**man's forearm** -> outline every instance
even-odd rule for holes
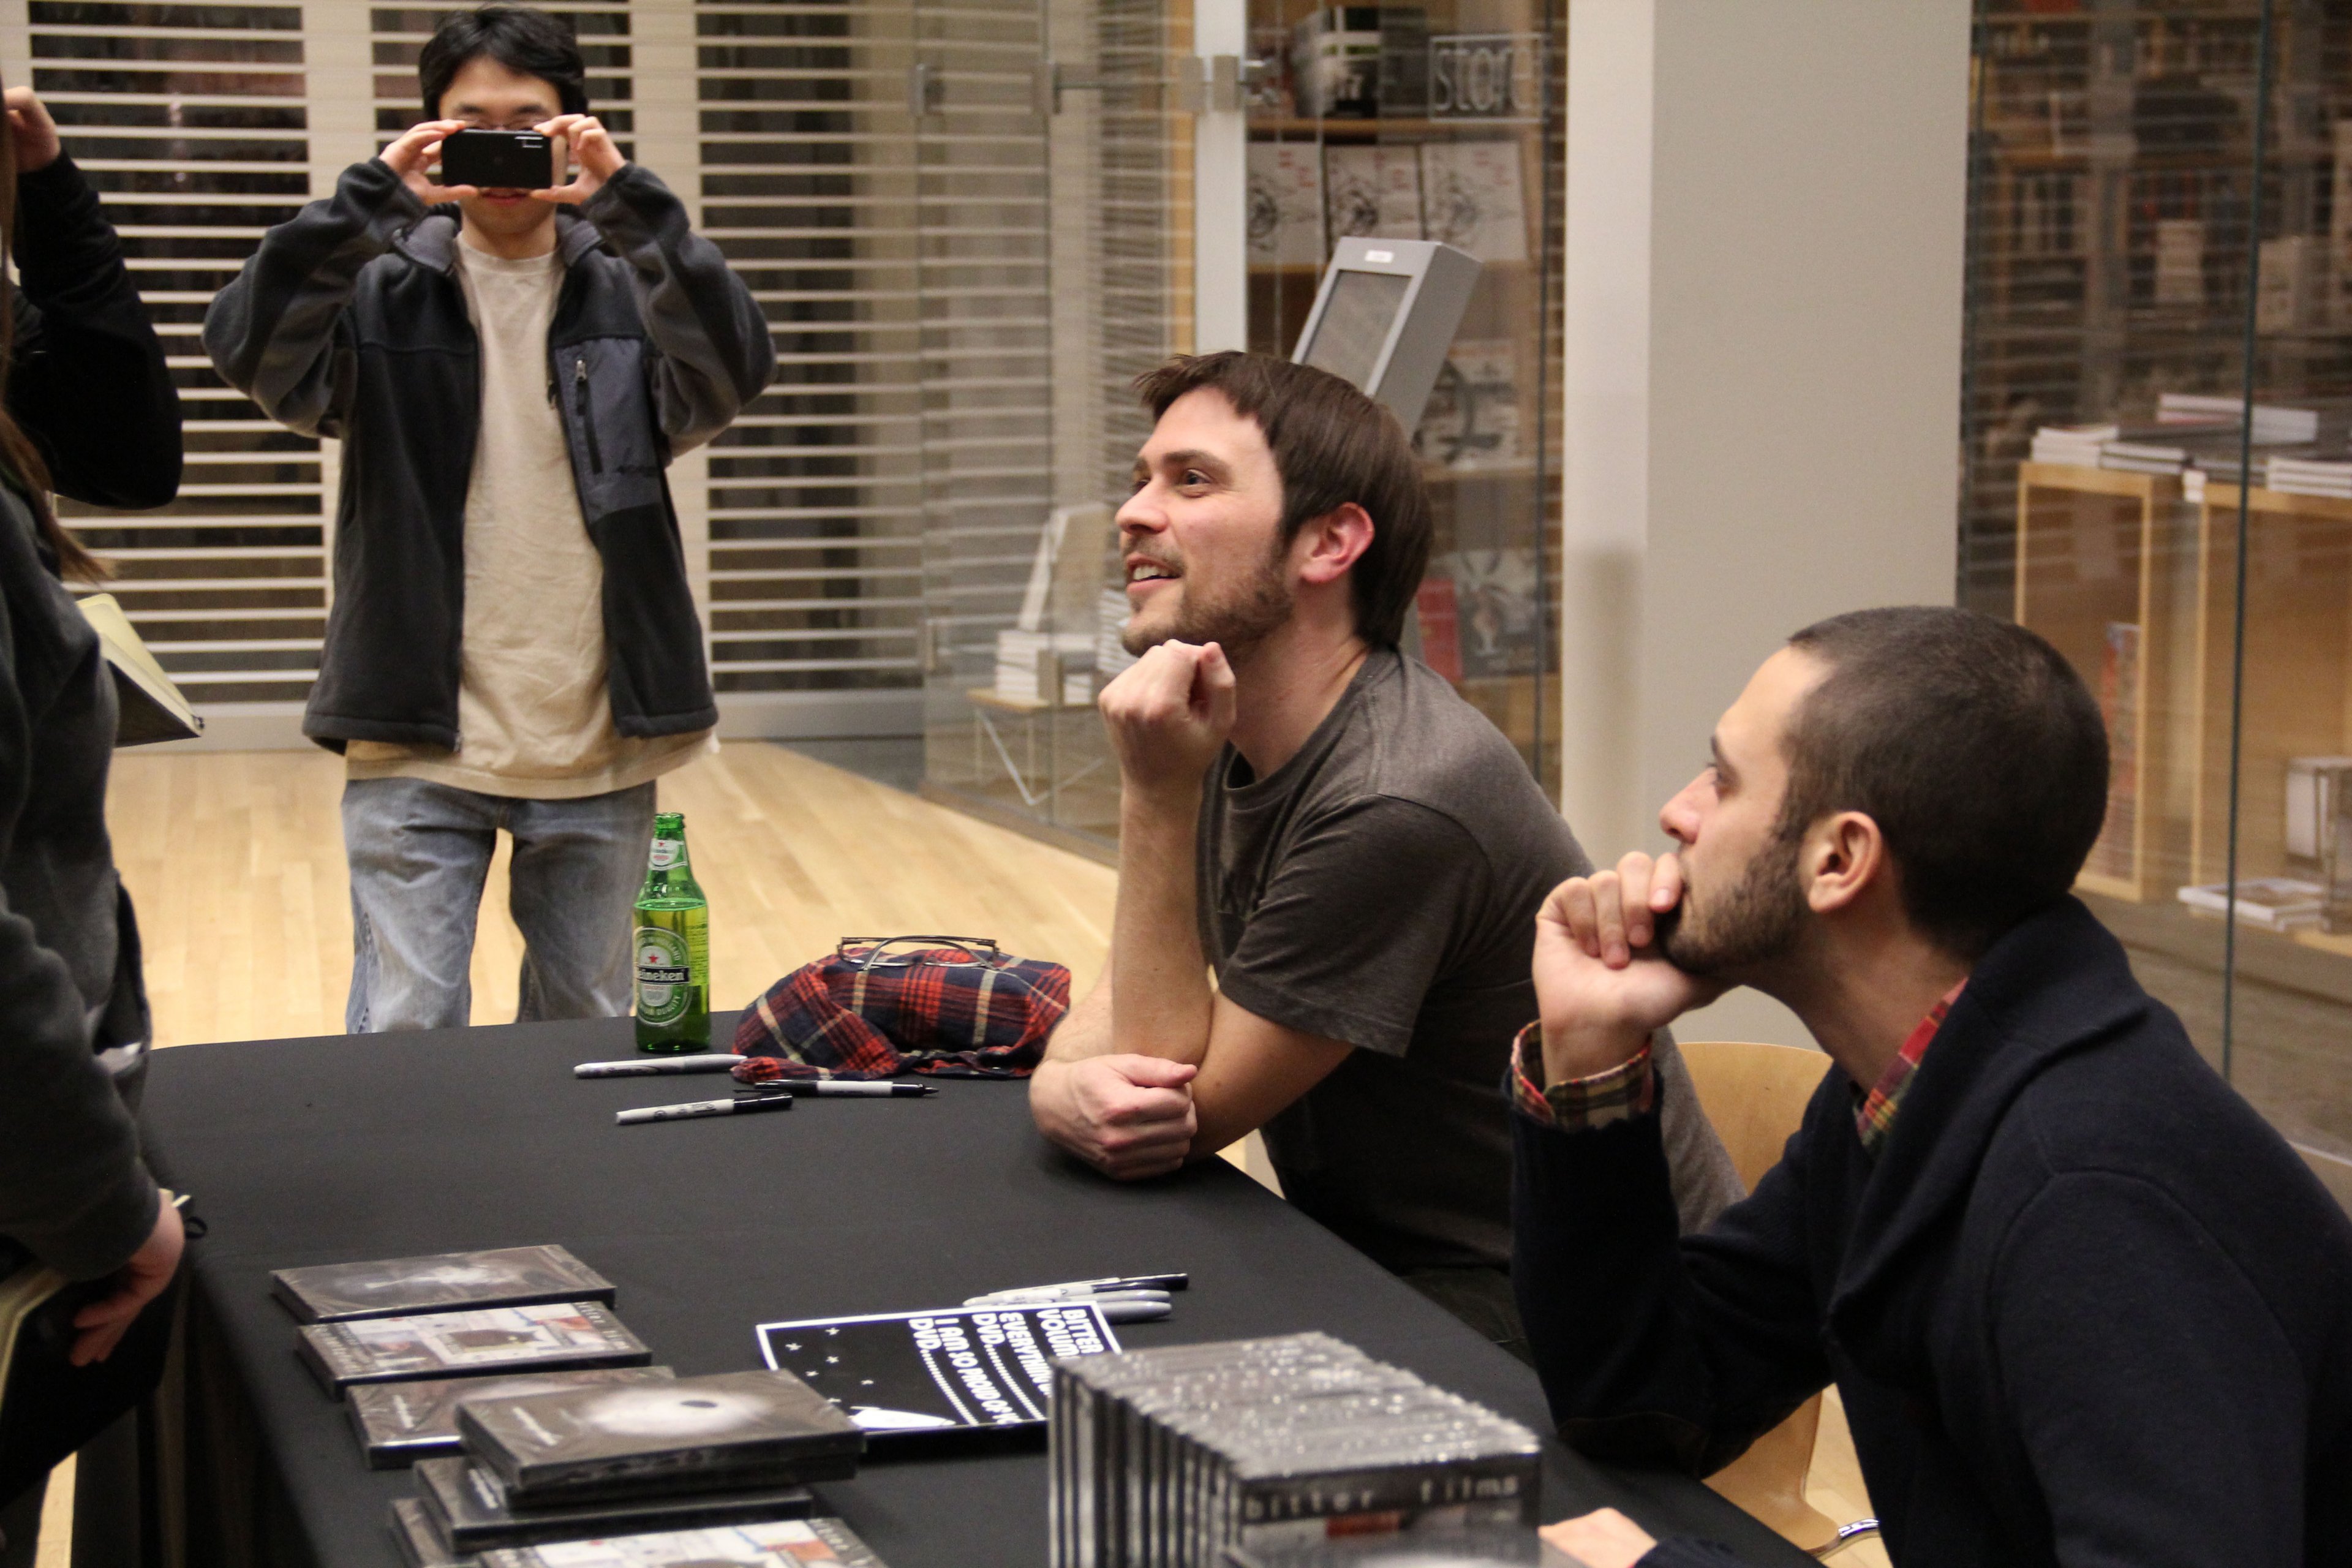
[[[1115,912],[1108,1048],[1199,1065],[1206,1056],[1214,1008],[1196,919],[1197,790],[1147,797],[1129,788],[1122,798],[1120,877]]]

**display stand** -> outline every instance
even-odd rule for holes
[[[2185,564],[2176,519],[2183,488],[2178,477],[2027,462],[2019,474],[2014,618],[2056,646],[2095,688],[2108,721],[2113,767],[2108,822],[2076,884],[2086,890],[2132,902],[2170,899],[2177,888],[2186,825],[2175,805],[2174,722],[2180,710],[2175,671]],[[2127,638],[2111,628],[2134,628]]]

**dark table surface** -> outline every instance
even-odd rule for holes
[[[388,1501],[413,1489],[407,1472],[367,1469],[342,1404],[328,1397],[295,1357],[295,1323],[268,1295],[269,1270],[301,1265],[557,1241],[616,1282],[621,1318],[682,1376],[761,1365],[752,1326],[760,1321],[939,1307],[986,1290],[1104,1275],[1183,1269],[1192,1278],[1171,1321],[1120,1329],[1129,1348],[1321,1329],[1547,1432],[1542,1395],[1531,1373],[1221,1160],[1140,1186],[1102,1181],[1037,1139],[1020,1083],[950,1081],[923,1100],[803,1100],[790,1113],[620,1128],[611,1119],[620,1108],[713,1097],[724,1078],[576,1081],[571,1064],[632,1054],[631,1024],[610,1021],[180,1047],[155,1054],[143,1111],[152,1166],[211,1226],[194,1252],[194,1283],[263,1432],[263,1455],[317,1561],[353,1568],[394,1568],[399,1560],[383,1525]],[[871,1460],[856,1480],[823,1485],[819,1494],[896,1568],[1044,1563],[1046,1470],[1041,1450],[918,1461]],[[1700,1533],[1732,1545],[1753,1563],[1796,1568],[1811,1561],[1696,1482],[1675,1476],[1601,1470],[1549,1442],[1542,1505],[1548,1521],[1612,1503],[1660,1533]]]

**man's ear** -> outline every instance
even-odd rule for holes
[[[1892,887],[1894,867],[1876,821],[1860,811],[1843,811],[1821,819],[1808,831],[1800,854],[1799,875],[1810,906],[1817,916],[1850,908],[1874,889]]]
[[[1368,512],[1359,504],[1350,501],[1304,525],[1294,542],[1291,556],[1303,582],[1315,584],[1332,583],[1346,574],[1370,547],[1377,530]]]

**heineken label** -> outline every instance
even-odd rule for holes
[[[668,1024],[685,1017],[694,998],[688,942],[682,933],[657,927],[638,926],[635,933],[635,1009],[638,1019],[651,1024]]]
[[[655,870],[667,869],[677,862],[684,847],[682,840],[656,837],[651,843],[649,868]]]

